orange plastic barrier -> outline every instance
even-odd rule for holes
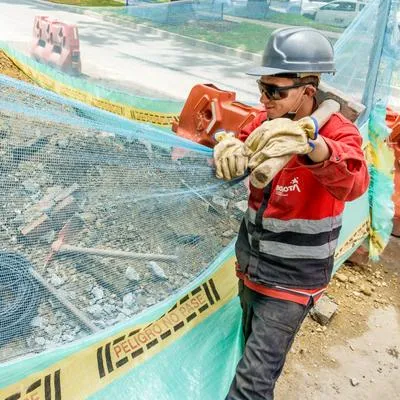
[[[386,123],[388,127],[392,129],[392,131],[390,137],[391,142],[395,142],[399,141],[400,137],[400,114],[399,114],[388,107],[387,110],[386,119]]]
[[[252,121],[260,111],[260,107],[253,107],[237,102],[235,92],[221,90],[211,84],[200,84],[193,87],[179,117],[179,122],[173,122],[172,130],[178,135],[212,148],[217,142],[215,138],[215,134],[222,130],[229,132],[234,132],[236,136],[243,127]]]
[[[395,236],[400,236],[400,115],[389,108],[388,107],[386,117],[386,122],[389,128],[393,129],[389,138],[389,144],[394,150],[395,159],[394,174],[394,193],[392,199],[394,203],[395,210],[393,222],[393,229],[392,234]]]
[[[31,48],[31,55],[38,61],[59,69],[64,72],[76,75],[81,74],[81,64],[78,29],[75,24],[67,24],[55,19],[53,20],[46,16],[36,16],[34,21],[32,47]]]

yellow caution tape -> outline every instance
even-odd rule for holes
[[[391,179],[393,179],[394,164],[395,160],[393,150],[383,141],[378,143],[376,150],[370,143],[367,145],[365,153],[368,163],[373,165],[380,173],[384,174]]]
[[[100,390],[158,353],[177,340],[237,295],[237,280],[234,273],[234,256],[225,261],[215,274],[179,300],[168,312],[151,322],[126,329],[79,352],[71,355],[49,367],[31,375],[12,385],[0,391],[0,400],[70,400],[83,399]]]
[[[157,112],[141,109],[123,104],[112,102],[102,98],[96,97],[90,94],[57,81],[12,57],[7,54],[7,55],[16,66],[26,75],[34,81],[40,86],[64,96],[69,97],[82,102],[130,119],[165,127],[170,127],[173,121],[177,119],[180,115],[173,113],[165,113]]]
[[[335,253],[335,259],[339,259],[350,251],[355,250],[368,235],[370,232],[370,218],[364,221],[340,247],[338,247]]]

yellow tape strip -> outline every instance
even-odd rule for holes
[[[380,234],[380,233],[372,229],[370,231],[370,238],[369,247],[370,257],[373,259],[379,257],[382,253],[386,247],[387,243],[387,242]]]
[[[389,178],[393,179],[393,175],[394,165],[395,159],[393,150],[384,142],[380,142],[377,149],[374,149],[370,142],[367,147],[365,152],[367,161],[375,167],[380,172],[384,174]]]
[[[374,166],[376,170],[385,175],[389,179],[394,180],[394,169],[395,159],[393,150],[389,147],[385,141],[382,140],[377,143],[377,148],[374,148],[369,142],[366,152],[367,161]],[[372,259],[375,259],[381,255],[387,245],[387,241],[378,231],[373,229],[371,225],[369,233],[370,238],[369,241],[369,254]],[[372,213],[371,217],[374,218],[372,207],[369,213]]]
[[[237,295],[237,280],[234,273],[234,257],[230,257],[214,275],[182,298],[166,313],[158,319],[148,323],[123,330],[117,335],[108,338],[62,360],[38,373],[33,374],[17,383],[2,390],[0,398],[6,400],[71,400],[84,399],[106,386],[164,349],[199,324],[206,318]]]
[[[111,102],[102,98],[96,97],[88,93],[71,87],[55,80],[29,66],[24,64],[8,54],[7,55],[18,68],[40,86],[64,96],[69,97],[74,99],[102,109],[130,119],[165,127],[171,126],[173,121],[177,120],[179,116],[178,114],[156,112],[137,108],[118,103]]]
[[[335,259],[339,259],[348,252],[353,249],[357,247],[360,243],[362,241],[367,238],[370,232],[370,219],[367,219],[362,223],[344,243],[336,250],[335,255]]]

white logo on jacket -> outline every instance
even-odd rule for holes
[[[293,191],[301,192],[301,190],[299,186],[299,181],[297,176],[290,181],[290,185],[286,186],[282,185],[277,185],[275,190],[276,190],[277,195],[283,196],[287,196],[288,194],[288,192],[295,192]]]

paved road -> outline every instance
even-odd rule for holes
[[[93,79],[106,81],[113,86],[124,87],[136,93],[152,97],[163,97],[184,100],[195,83],[209,82],[228,90],[235,90],[239,101],[256,103],[258,99],[257,88],[253,79],[243,74],[254,62],[219,54],[161,37],[157,34],[146,34],[127,27],[122,27],[92,16],[74,13],[74,8],[47,4],[40,1],[26,0],[0,0],[0,37],[28,54],[31,39],[34,15],[48,15],[78,25],[80,35],[82,59],[82,72]]]

